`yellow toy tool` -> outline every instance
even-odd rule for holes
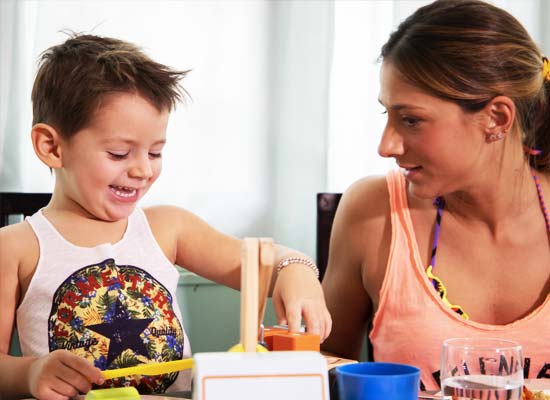
[[[110,379],[133,375],[158,375],[165,374],[182,370],[192,368],[194,361],[190,358],[181,360],[157,363],[142,364],[132,367],[107,370],[102,372],[104,379]],[[89,391],[84,400],[140,400],[138,391],[133,387],[122,387],[120,388],[98,389]]]
[[[165,362],[142,364],[132,367],[107,370],[102,372],[104,379],[110,379],[133,375],[160,375],[192,368],[193,364],[192,358],[186,359]]]

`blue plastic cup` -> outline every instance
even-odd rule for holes
[[[402,364],[375,362],[361,362],[363,363],[348,364],[336,368],[337,382],[338,386],[339,400],[417,400],[418,396],[420,380],[420,369],[413,366]]]

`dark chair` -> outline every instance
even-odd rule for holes
[[[320,275],[320,280],[323,279],[327,266],[331,231],[336,211],[342,195],[342,193],[317,193],[317,218],[316,241],[316,259]]]
[[[21,216],[25,217],[33,214],[41,208],[47,205],[51,197],[51,193],[28,193],[6,192],[0,192],[0,227],[8,225],[10,216]]]
[[[0,228],[10,224],[10,216],[20,216],[25,217],[33,214],[41,208],[47,205],[51,197],[51,193],[28,193],[6,192],[0,192]],[[21,351],[16,331],[15,328],[11,340],[9,354],[14,355],[21,355]]]

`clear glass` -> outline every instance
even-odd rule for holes
[[[521,345],[514,341],[495,339],[455,338],[444,340],[442,348],[441,371],[441,383],[443,395],[451,396],[453,400],[494,399],[521,400],[523,381],[523,362]]]

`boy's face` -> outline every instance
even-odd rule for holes
[[[169,111],[160,112],[146,100],[137,94],[124,93],[111,95],[105,98],[90,124],[62,143],[62,154],[63,166],[56,171],[56,190],[60,188],[67,202],[83,209],[94,217],[105,221],[115,221],[127,217],[134,209],[138,200],[145,194],[158,177],[162,167],[161,152],[165,143]]]

